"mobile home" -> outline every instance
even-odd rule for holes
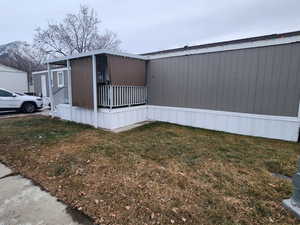
[[[162,121],[184,125],[239,134],[294,141],[298,141],[300,118],[299,112],[300,90],[300,31],[276,35],[270,35],[224,42],[173,49],[139,55],[101,50],[52,60],[48,61],[48,72],[51,73],[52,67],[60,65],[66,68],[67,79],[70,84],[68,88],[68,104],[59,104],[52,108],[53,114],[64,119],[89,124],[101,128],[114,129],[131,124],[148,120]],[[50,95],[53,100],[53,90]]]

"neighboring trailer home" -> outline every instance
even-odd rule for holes
[[[58,104],[52,114],[65,119],[92,125],[103,128],[114,129],[131,124],[148,120],[162,121],[190,126],[247,135],[294,141],[298,141],[300,118],[299,108],[300,94],[300,32],[292,32],[278,35],[271,35],[218,43],[181,48],[139,55],[120,53],[103,50],[96,51],[75,56],[66,57],[49,61],[48,67],[51,72],[51,65],[62,65],[67,67],[68,80],[72,84],[69,89],[70,104]]]
[[[0,88],[6,89],[12,91],[12,92],[16,92],[23,93],[28,92],[28,82],[27,73],[14,68],[10,67],[0,64]]]
[[[53,96],[53,105],[55,106],[61,104],[68,104],[68,86],[67,69],[65,68],[58,68],[60,69],[55,69],[51,71],[51,84]],[[33,73],[33,79],[34,93],[39,96],[43,98],[44,102],[45,106],[46,104],[47,106],[50,101],[50,97],[49,86],[50,85],[48,77],[48,71],[46,70],[44,71],[38,71]]]

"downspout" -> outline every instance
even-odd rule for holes
[[[51,112],[51,116],[53,119],[54,115],[54,105],[52,89],[52,85],[51,72],[51,65],[48,63],[47,63],[48,77],[49,93],[50,97],[51,109],[50,107]]]
[[[97,128],[98,126],[98,112],[97,95],[97,83],[96,66],[96,56],[94,55],[92,55],[92,63],[93,71],[92,69],[93,79],[93,98],[94,114],[94,127]]]
[[[70,114],[70,121],[72,121],[72,105],[73,107],[72,102],[72,86],[71,73],[70,60],[67,60],[67,68],[68,84],[68,96],[69,100]]]

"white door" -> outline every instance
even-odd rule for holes
[[[42,95],[43,97],[47,97],[47,88],[46,84],[47,86],[46,81],[46,75],[42,75],[41,78],[41,83]]]
[[[0,89],[0,108],[5,109],[19,108],[20,106],[20,101],[18,97],[13,93],[9,92],[5,90]]]
[[[41,78],[41,88],[43,100],[43,104],[44,106],[48,106],[50,102],[49,96],[48,98],[47,93],[47,86],[46,75],[42,75]]]

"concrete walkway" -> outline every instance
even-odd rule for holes
[[[48,108],[46,108],[41,110],[40,110],[34,113],[29,114],[25,113],[18,112],[14,111],[0,112],[0,119],[17,118],[21,117],[36,116],[40,115],[49,116],[49,112],[50,112]]]
[[[11,170],[0,163],[0,225],[52,225],[92,225],[91,221],[77,211],[67,208],[67,206],[57,200],[57,199],[46,192],[41,190],[40,187],[34,185],[31,181],[20,176],[10,176]]]

